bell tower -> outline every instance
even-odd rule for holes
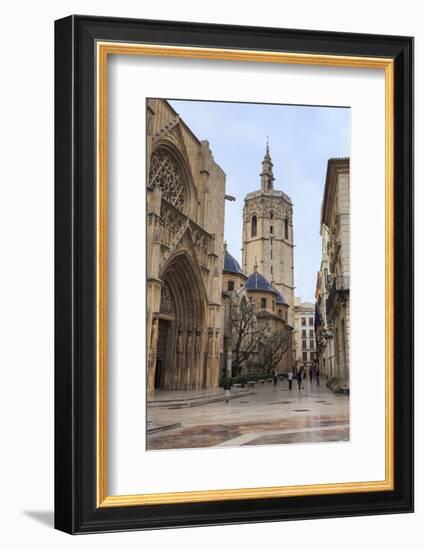
[[[267,139],[260,177],[260,189],[246,195],[243,212],[243,241],[242,258],[243,270],[246,275],[252,274],[257,269],[282,295],[289,306],[288,313],[288,322],[293,327],[294,287],[294,268],[293,251],[294,247],[293,224],[293,205],[290,197],[280,190],[274,189],[275,178],[273,172],[273,164],[271,159],[269,143]]]

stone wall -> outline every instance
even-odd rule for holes
[[[221,291],[222,285],[224,219],[225,174],[215,162],[207,141],[200,141],[165,100],[149,100],[147,108],[147,332],[148,352],[148,389],[151,393],[155,386],[172,389],[185,389],[217,386],[222,339]],[[175,312],[171,314],[161,311],[161,298],[164,283],[175,301]],[[167,331],[171,344],[167,347],[156,333],[165,322],[169,324]],[[161,342],[161,350],[170,349],[166,354],[162,351],[162,357],[158,357],[157,342]],[[158,378],[158,368],[164,371]]]

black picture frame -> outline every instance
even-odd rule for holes
[[[242,523],[409,512],[413,511],[413,39],[408,37],[173,22],[73,15],[55,22],[55,527],[71,534],[141,529]],[[138,506],[96,507],[96,306],[96,107],[94,90],[96,85],[96,44],[99,40],[286,52],[346,56],[391,58],[395,63],[394,98],[394,294],[394,490],[356,493]]]

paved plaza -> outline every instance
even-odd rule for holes
[[[147,412],[148,418],[147,450],[234,446],[307,443],[345,441],[349,440],[349,396],[340,394],[334,394],[322,383],[318,387],[315,381],[304,380],[304,387],[300,392],[295,381],[290,391],[286,379],[274,385],[269,383],[257,384],[252,388],[242,389],[233,389],[230,401],[225,403],[223,389],[193,392],[159,390],[148,402]]]

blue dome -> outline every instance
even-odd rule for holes
[[[245,286],[246,290],[255,290],[266,291],[271,292],[275,294],[276,292],[272,286],[263,275],[255,271],[255,272],[250,275],[245,282]]]
[[[286,301],[285,300],[283,295],[278,290],[274,289],[275,292],[277,297],[276,300],[276,304],[279,305],[287,305]]]
[[[235,258],[225,249],[224,254],[224,266],[223,271],[226,272],[238,274],[243,275],[243,273],[239,264]]]

